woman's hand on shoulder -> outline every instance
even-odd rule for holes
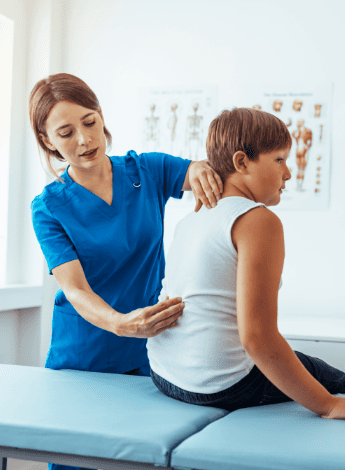
[[[191,162],[187,172],[184,184],[182,190],[192,190],[196,201],[195,212],[198,212],[202,205],[204,205],[209,209],[216,206],[220,198],[223,191],[223,184],[220,177],[210,166],[206,159],[205,161]]]
[[[183,314],[184,304],[181,298],[176,298],[170,299],[167,296],[164,301],[158,303],[152,306],[137,309],[127,314],[121,315],[121,317],[117,317],[116,333],[118,336],[142,338],[148,338],[156,336],[167,329],[176,326],[178,318]]]

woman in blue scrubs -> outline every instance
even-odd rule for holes
[[[204,204],[210,207],[216,204],[222,190],[221,178],[204,162],[195,162],[159,153],[137,154],[132,150],[124,156],[108,157],[105,153],[107,144],[111,144],[111,136],[104,124],[103,115],[96,96],[82,80],[70,74],[56,74],[38,82],[30,94],[30,119],[39,146],[43,150],[48,168],[58,178],[51,183],[32,201],[32,219],[35,232],[47,262],[50,274],[55,276],[61,288],[55,296],[51,344],[46,363],[47,368],[150,375],[145,340],[175,326],[184,306],[181,298],[170,299],[157,303],[164,271],[163,226],[165,204],[170,197],[181,198],[184,190],[192,189],[197,200],[196,211]],[[54,169],[53,160],[67,162],[68,166],[60,178]],[[52,469],[69,468],[50,464]]]

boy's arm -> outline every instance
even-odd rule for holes
[[[278,290],[284,262],[284,240],[283,229],[280,219],[273,213],[264,207],[251,210],[238,219],[233,226],[232,239],[238,254],[237,281],[237,313],[239,333],[243,347],[263,374],[278,388],[289,397],[306,408],[320,415],[327,415],[334,405],[336,398],[329,393],[305,368],[289,345],[279,332],[277,324]]]

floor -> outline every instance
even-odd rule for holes
[[[47,470],[48,466],[48,464],[47,463],[28,461],[16,459],[8,459],[7,464],[7,470]]]
[[[16,459],[8,459],[7,464],[7,470],[47,470],[48,466],[47,463],[28,461]]]

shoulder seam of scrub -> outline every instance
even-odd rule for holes
[[[46,197],[42,199],[40,198],[39,200],[40,205],[44,205],[44,208],[48,211],[50,216],[54,219],[57,220],[51,212],[47,204],[44,204],[45,199],[52,196],[46,196]],[[33,206],[34,203],[37,197],[38,198],[41,195],[37,196],[36,197],[32,202],[32,205]],[[34,211],[34,207],[33,207],[32,206],[33,211]]]
[[[48,194],[44,195],[45,192],[47,192],[47,187],[51,186],[55,183],[57,183],[57,181],[55,180],[44,187],[42,192],[34,198],[34,202],[37,198],[37,200],[43,200],[49,197],[54,197],[61,193],[67,185],[63,183],[60,183],[62,187],[57,189],[59,190],[55,192],[56,193],[50,195]]]
[[[62,188],[58,193],[49,195],[42,196],[42,194],[37,196],[36,197],[33,201],[33,204],[37,197],[40,203],[45,205],[49,211],[52,216],[53,217],[54,217],[51,213],[51,212],[47,204],[46,205],[46,201],[57,196],[61,193],[64,188]],[[70,200],[75,194],[73,190],[71,190],[71,194],[66,201],[65,201],[61,203],[56,203],[53,207],[63,206],[64,205],[68,202],[70,201]]]
[[[158,184],[156,180],[149,169],[142,165],[142,161],[140,158],[140,168],[146,171],[154,181],[156,184],[156,185]]]

